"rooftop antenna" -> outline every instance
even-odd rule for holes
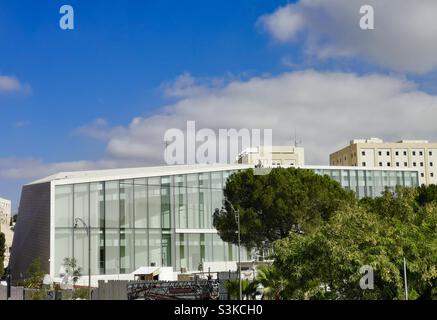
[[[298,145],[302,144],[302,141],[300,140],[298,140],[297,136],[297,132],[295,128],[294,133],[294,146],[297,147],[298,147]]]
[[[166,140],[164,140],[165,150],[165,161],[168,161],[168,148],[169,142]]]

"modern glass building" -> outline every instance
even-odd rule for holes
[[[415,187],[419,185],[419,174],[417,170],[393,170],[358,167],[314,166],[305,166],[305,168],[313,170],[316,174],[327,175],[341,184],[346,189],[354,191],[358,198],[379,196],[386,188],[394,192],[396,186]]]
[[[23,187],[11,259],[11,268],[14,279],[21,278],[34,258],[41,257],[43,265],[52,278],[57,279],[62,275],[62,265],[65,258],[75,258],[87,276],[89,264],[94,281],[98,279],[119,278],[122,274],[133,278],[133,272],[143,266],[168,268],[175,276],[178,272],[203,270],[220,271],[235,270],[238,257],[238,247],[222,241],[212,225],[213,210],[222,206],[223,188],[227,178],[234,172],[249,169],[252,165],[191,165],[90,171],[62,173],[39,180]],[[321,167],[303,166],[320,174],[326,174],[341,183],[344,187],[355,191],[358,197],[379,195],[386,187],[393,188],[397,185],[418,186],[418,172],[413,170],[383,170],[352,167]],[[242,247],[242,261],[251,259],[250,254]]]

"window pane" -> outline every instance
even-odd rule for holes
[[[91,227],[97,228],[104,226],[104,183],[90,183],[90,221]]]
[[[104,272],[100,272],[100,240],[103,235],[103,231],[102,233],[99,229],[91,229],[91,274],[94,275],[100,274],[104,274]]]
[[[105,267],[106,269],[106,252],[105,239],[106,233],[105,235],[104,229],[100,229],[99,232],[99,262],[100,274],[106,274]]]
[[[168,267],[172,266],[172,247],[171,234],[169,233],[164,233],[163,232],[161,241],[162,245],[162,266]]]
[[[137,269],[143,266],[147,266],[149,265],[148,260],[148,243],[147,230],[136,229],[135,232],[135,269]]]
[[[148,178],[148,200],[149,228],[161,228],[161,197],[160,178]]]
[[[106,229],[105,236],[105,270],[106,274],[118,274],[119,272],[119,231],[117,230]]]
[[[201,261],[200,240],[200,235],[198,234],[189,234],[188,237],[188,266],[189,270],[197,270],[199,269],[199,265]]]
[[[188,228],[196,229],[200,227],[199,220],[199,203],[198,174],[191,174],[187,175],[187,179],[188,209]]]
[[[204,258],[206,262],[209,262],[214,261],[213,258],[213,234],[204,234],[204,243],[205,251]],[[201,241],[203,241],[202,238]]]
[[[134,264],[134,255],[133,251],[134,247],[133,238],[133,230],[120,230],[120,274],[124,274],[133,272]]]
[[[55,193],[56,193],[55,198],[56,198],[55,203],[55,227],[73,227],[73,185],[68,185],[66,186],[57,186]]]
[[[147,192],[146,179],[137,179],[134,181],[135,199],[135,228],[147,228]]]
[[[170,228],[171,224],[170,220],[171,200],[170,202],[171,197],[170,190],[170,178],[168,177],[165,177],[161,178],[161,210],[162,224],[162,228]]]
[[[187,243],[186,245],[187,237],[183,234],[176,234],[176,271],[180,271],[182,267],[183,268],[188,269],[187,258],[187,251],[186,253]]]
[[[217,234],[213,234],[213,253],[214,261],[225,261],[224,250],[224,243],[221,239]]]
[[[88,275],[88,238],[86,229],[82,228],[78,228],[80,229],[75,229],[73,230],[74,236],[74,257],[76,260],[77,264],[82,270],[82,275]]]
[[[186,204],[187,206],[186,199],[186,176],[181,175],[175,177],[175,212],[176,228],[187,228],[187,213]]]
[[[222,207],[223,195],[223,177],[222,172],[212,172],[211,175],[211,185],[212,191],[211,193],[212,197],[211,201],[211,205],[213,212],[216,208],[220,208]]]
[[[119,185],[118,181],[113,181],[109,182],[105,182],[105,186],[105,228],[119,228],[119,214],[120,216],[119,207]]]
[[[238,250],[239,250],[237,245],[233,245],[233,261],[238,261]],[[241,250],[241,259],[244,260],[243,257],[243,253]],[[241,248],[243,248],[242,246]]]
[[[161,266],[162,261],[161,250],[161,231],[159,230],[154,230],[150,229],[149,232],[149,257],[150,265],[155,264],[155,266]]]
[[[83,222],[88,226],[89,222],[89,218],[88,214],[89,210],[89,195],[88,184],[75,184],[74,187],[74,223],[78,222],[78,227],[84,227]],[[82,222],[76,221],[76,217],[82,220]]]
[[[133,227],[133,217],[134,201],[134,197],[133,180],[121,180],[120,183],[120,228],[129,228]]]
[[[199,204],[200,226],[202,228],[212,228],[212,214],[213,212],[211,208],[211,184],[210,173],[204,173],[199,175],[199,186],[200,184],[199,193]]]
[[[61,273],[62,269],[63,262],[65,258],[73,258],[73,252],[72,254],[73,246],[73,240],[72,229],[56,229],[55,234],[55,276],[60,276],[60,271]]]

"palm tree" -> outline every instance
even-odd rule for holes
[[[242,292],[243,298],[247,299],[245,300],[250,300],[254,299],[257,291],[258,283],[254,281],[250,281],[246,279],[242,279]],[[225,282],[225,286],[231,298],[238,299],[239,297],[239,280],[237,279],[235,280],[228,280]]]
[[[239,297],[239,281],[237,280],[226,280],[224,284],[224,285],[227,290],[230,297],[234,299],[238,299]]]
[[[276,267],[272,266],[262,266],[258,269],[258,273],[256,277],[256,282],[263,286],[263,293],[262,300],[269,299],[273,299],[277,300],[281,299],[281,294],[285,289],[287,285],[287,281],[282,275]]]

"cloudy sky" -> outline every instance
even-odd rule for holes
[[[273,129],[274,144],[292,144],[295,131],[306,150],[307,164],[326,164],[330,153],[354,138],[379,137],[386,140],[417,139],[437,140],[437,25],[435,0],[316,0],[282,1],[247,0],[171,1],[69,1],[75,11],[75,31],[66,31],[59,29],[60,1],[0,0],[0,142],[0,196],[12,199],[16,209],[22,184],[56,172],[89,169],[163,164],[164,158],[164,132],[171,128],[185,129],[187,120],[196,120],[196,128],[227,129]],[[365,4],[373,5],[375,14],[375,30],[360,29],[360,7]]]

